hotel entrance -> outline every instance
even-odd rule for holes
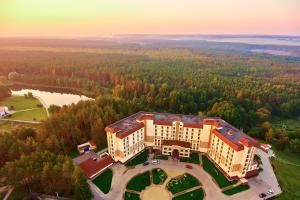
[[[172,154],[172,159],[175,159],[179,160],[179,150],[177,149],[173,149]]]

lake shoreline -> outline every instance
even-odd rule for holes
[[[47,85],[39,84],[35,84],[19,82],[12,82],[5,85],[7,87],[11,90],[31,89],[40,90],[45,90],[48,92],[65,93],[77,95],[82,96],[86,96],[90,98],[95,98],[95,96],[94,95],[88,94],[81,89],[69,87],[64,87]]]

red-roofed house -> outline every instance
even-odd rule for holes
[[[114,163],[114,161],[111,156],[107,155],[107,156],[96,158],[98,159],[93,158],[95,159],[90,158],[79,164],[80,168],[82,169],[84,173],[89,179],[93,179],[95,177],[103,171],[109,167]]]

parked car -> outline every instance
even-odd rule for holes
[[[267,196],[265,193],[262,193],[258,195],[260,196],[258,197],[263,198]]]
[[[194,168],[190,165],[186,165],[186,168],[191,169],[192,169]]]
[[[272,194],[275,192],[273,191],[275,190],[271,189],[268,191]]]
[[[267,192],[268,195],[270,195],[274,193],[274,190],[273,189],[269,189]]]
[[[150,164],[148,161],[145,161],[143,164],[143,166],[146,166]]]
[[[159,160],[155,159],[156,160],[152,160],[152,164],[159,164],[160,163]]]

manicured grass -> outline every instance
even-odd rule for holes
[[[46,110],[43,108],[34,108],[34,110],[23,111],[21,112],[15,113],[10,117],[6,117],[6,119],[20,120],[31,121],[42,121],[47,119],[47,117]]]
[[[203,189],[197,189],[179,196],[173,198],[173,200],[202,200],[204,197],[204,193]]]
[[[180,161],[183,162],[187,162],[191,163],[200,164],[199,155],[198,153],[191,153],[190,157],[186,158],[184,157],[180,158]]]
[[[113,173],[111,169],[108,169],[106,170],[95,179],[93,181],[94,184],[98,186],[97,187],[104,193],[107,194],[110,190],[112,181]]]
[[[148,171],[143,173],[142,173],[132,178],[128,183],[126,188],[131,190],[138,191],[139,191],[139,192],[143,190],[148,186],[150,185],[150,172]]]
[[[280,196],[275,199],[282,200],[300,199],[300,189],[299,191],[300,185],[300,167],[290,165],[282,163],[278,161],[274,160],[272,163],[274,167],[276,175],[279,180],[279,183],[283,191],[283,192]]]
[[[125,165],[128,166],[133,166],[144,163],[144,162],[148,160],[149,155],[149,151],[150,150],[146,149],[145,150],[131,160]]]
[[[153,158],[163,160],[168,160],[169,157],[166,155],[157,155]]]
[[[251,187],[248,185],[239,185],[239,186],[229,189],[225,191],[223,191],[223,193],[230,196],[238,193],[249,189]]]
[[[124,200],[140,200],[140,198],[138,194],[131,193],[129,192],[125,192],[124,196]]]
[[[38,99],[32,98],[26,98],[22,96],[13,96],[1,101],[0,100],[0,105],[3,105],[9,107],[13,107],[14,112],[15,111],[21,111],[21,112],[14,113],[11,117],[6,117],[7,119],[20,120],[31,121],[35,121],[33,120],[39,121],[47,119],[47,116],[46,109],[42,107],[38,107],[38,105],[42,105]],[[26,111],[22,111],[28,109],[33,109]]]
[[[185,173],[181,178],[175,179],[171,179],[169,183],[167,184],[167,188],[172,194],[176,194],[177,193],[194,187],[200,185],[200,183],[196,178],[189,174]]]
[[[223,188],[227,186],[235,184],[238,181],[229,181],[221,171],[216,167],[214,163],[209,160],[207,156],[203,155],[202,158],[203,165],[203,169],[211,175],[214,179],[220,188]]]
[[[295,164],[300,165],[300,156],[297,154],[289,151],[289,149],[284,150],[286,151],[281,151],[277,149],[275,145],[274,146],[273,144],[272,149],[274,152],[277,158],[282,159]]]
[[[165,171],[159,168],[154,169],[152,171],[153,183],[157,185],[159,184],[163,184],[166,179],[167,179],[167,174],[164,172]]]

